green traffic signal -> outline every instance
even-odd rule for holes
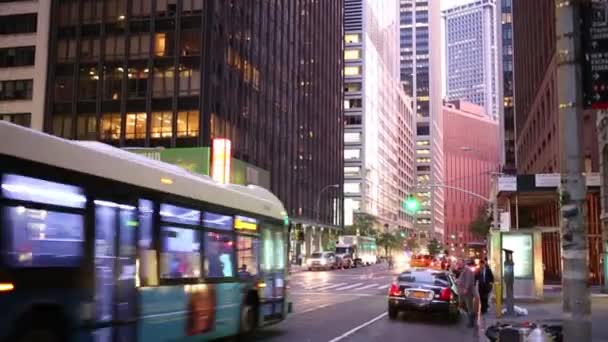
[[[408,198],[407,198],[405,202],[405,209],[409,212],[414,213],[418,212],[420,208],[420,204],[418,200],[414,197],[412,196]]]

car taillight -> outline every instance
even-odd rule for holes
[[[398,284],[396,283],[394,283],[390,286],[388,295],[391,296],[399,296],[401,295],[401,291]]]
[[[439,299],[443,301],[450,301],[452,297],[452,293],[450,289],[448,288],[443,288],[440,292],[440,294]]]

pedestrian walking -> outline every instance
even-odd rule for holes
[[[480,261],[479,277],[478,280],[478,289],[480,298],[481,308],[481,313],[484,314],[488,311],[488,302],[489,294],[491,293],[494,280],[493,274],[488,264],[487,263],[487,259]]]
[[[476,276],[472,268],[474,264],[473,260],[469,260],[465,266],[462,270],[458,278],[457,283],[459,298],[461,302],[466,308],[468,319],[468,326],[472,328],[475,326],[475,320],[476,314],[474,305],[475,293],[475,288]]]

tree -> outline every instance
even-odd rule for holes
[[[372,215],[365,213],[355,213],[353,225],[345,227],[344,231],[344,235],[350,235],[371,236],[375,236],[376,234],[374,227],[378,222],[376,218]]]
[[[433,238],[428,242],[427,247],[429,254],[434,255],[440,254],[442,250],[442,246],[439,241],[435,238]]]
[[[490,218],[488,216],[484,207],[480,205],[476,218],[470,223],[469,228],[473,235],[482,238],[486,238],[490,228],[491,222]]]
[[[376,243],[380,248],[384,248],[385,254],[387,257],[392,250],[399,250],[403,245],[403,238],[400,234],[396,233],[390,233],[386,232],[378,235],[377,240],[376,238]]]
[[[419,246],[416,238],[411,237],[406,240],[406,249],[412,252],[418,249]]]

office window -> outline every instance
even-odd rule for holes
[[[74,61],[76,54],[76,40],[70,39],[60,39],[57,44],[57,56],[58,62],[65,62]]]
[[[170,138],[172,135],[172,122],[173,116],[171,112],[152,112],[151,129],[151,138]]]
[[[156,11],[159,16],[174,16],[177,10],[177,0],[157,0],[156,5]]]
[[[151,10],[151,1],[149,0],[132,0],[131,5],[131,16],[135,18],[143,17],[147,17],[150,16]]]
[[[81,140],[97,140],[97,120],[95,114],[78,114],[77,118],[77,122],[76,139]]]
[[[83,3],[83,16],[82,20],[84,24],[96,23],[100,23],[102,19],[103,11],[103,6],[104,0],[85,0]]]
[[[361,57],[361,49],[345,49],[344,54],[344,59],[347,60],[353,60],[360,59]]]
[[[360,183],[344,183],[344,193],[347,194],[356,194],[360,193]]]
[[[145,139],[147,130],[147,113],[128,113],[126,116],[126,126],[125,139]]]
[[[179,78],[179,95],[198,95],[200,88],[200,71],[198,63],[194,63],[196,64],[191,67],[183,66],[180,67]]]
[[[360,176],[361,167],[357,166],[345,166],[344,169],[344,176],[349,177],[353,177]]]
[[[129,98],[142,98],[146,97],[148,86],[149,71],[148,68],[142,67],[133,67],[128,69],[127,92]]]
[[[31,113],[16,113],[4,114],[0,113],[0,121],[6,121],[22,126],[26,127],[30,127],[31,125]]]
[[[127,1],[121,0],[104,0],[105,8],[105,18],[106,22],[113,22],[122,21],[126,19],[126,7]]]
[[[14,15],[0,16],[0,35],[5,34],[14,34],[31,33],[35,33],[37,28],[37,13],[32,13],[30,14],[22,14]]]
[[[62,102],[67,101],[71,101],[73,94],[74,86],[74,82],[72,77],[56,77],[54,84],[54,97],[55,101]]]
[[[58,15],[57,24],[61,27],[72,26],[78,24],[78,1],[70,0],[60,2],[58,11]]]
[[[106,60],[117,60],[122,59],[125,55],[125,36],[107,36],[105,42],[105,46],[104,55]]]
[[[359,82],[354,82],[350,83],[346,83],[344,89],[345,92],[357,92],[361,91],[362,84]]]
[[[201,39],[202,35],[200,30],[185,30],[181,32],[179,39],[180,41],[180,54],[183,56],[197,56],[201,54]]]
[[[154,52],[155,56],[162,57],[173,56],[174,44],[174,32],[158,32],[154,34]]]
[[[183,0],[182,3],[182,12],[186,14],[191,13],[199,12],[202,10],[203,6],[203,1],[205,0]]]
[[[121,96],[122,92],[122,82],[124,69],[121,67],[104,67],[104,78],[103,82],[104,84],[103,91],[103,95],[104,100],[119,100]]]
[[[346,34],[344,37],[344,39],[345,43],[349,44],[354,43],[359,43],[361,39],[361,34]]]
[[[360,159],[360,154],[361,150],[359,149],[345,149],[344,152],[344,159],[347,160],[353,160]]]
[[[0,81],[0,101],[5,100],[24,100],[31,99],[32,97],[33,80],[11,80],[7,81]]]
[[[78,82],[79,86],[78,101],[87,100],[91,100],[93,101],[97,99],[97,91],[99,83],[99,77],[98,72],[96,67],[81,67],[79,73],[79,80]]]
[[[153,97],[172,97],[174,90],[174,67],[169,67],[165,69],[161,68],[155,68],[153,76]]]
[[[72,138],[72,116],[68,114],[64,115],[54,115],[52,118],[52,130],[54,135],[68,139]]]
[[[34,65],[35,61],[35,46],[29,46],[25,47],[5,48],[0,49],[0,68],[9,67],[25,66],[29,66]]]
[[[194,137],[198,136],[199,130],[199,111],[190,111],[188,112],[178,112],[177,129],[177,137]]]
[[[116,140],[120,139],[121,131],[121,115],[118,113],[106,113],[101,116],[100,132],[102,140]]]
[[[344,108],[347,109],[362,108],[362,100],[360,99],[347,99],[345,100],[344,101]]]
[[[361,133],[357,132],[348,132],[344,133],[344,142],[347,143],[360,143],[361,141]]]
[[[360,76],[361,74],[361,66],[346,66],[344,69],[344,75],[347,76]]]
[[[80,51],[81,55],[81,59],[84,61],[96,61],[100,54],[100,42],[99,38],[83,38],[81,41]]]
[[[135,57],[140,58],[147,58],[149,54],[150,50],[150,35],[147,33],[140,34],[135,34],[130,37],[129,54],[131,58]]]

